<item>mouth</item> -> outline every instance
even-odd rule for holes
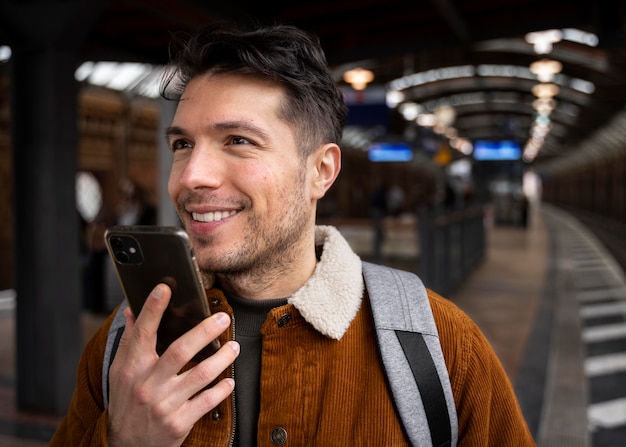
[[[191,216],[194,221],[203,222],[215,222],[220,221],[228,217],[235,215],[239,211],[233,210],[225,210],[223,211],[215,211],[204,213],[191,212]]]

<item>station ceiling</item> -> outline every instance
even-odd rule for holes
[[[172,32],[189,31],[219,20],[268,23],[277,22],[294,24],[319,36],[337,80],[342,85],[342,73],[349,68],[362,67],[374,72],[373,86],[404,86],[405,101],[417,103],[431,111],[438,105],[454,105],[457,135],[471,139],[528,139],[536,116],[532,103],[536,99],[531,89],[538,82],[527,75],[531,63],[545,57],[562,63],[559,92],[555,98],[557,107],[551,114],[551,130],[532,164],[549,170],[575,156],[584,161],[581,152],[603,156],[603,135],[610,134],[611,150],[624,147],[626,122],[622,116],[626,102],[626,9],[624,1],[604,0],[431,0],[427,1],[379,0],[254,1],[250,0],[207,1],[203,0],[109,0],[104,3],[81,48],[80,59],[86,61],[114,60],[166,64]],[[537,54],[524,37],[529,33],[550,29],[583,31],[597,37],[594,46],[565,39],[555,43],[549,54]],[[457,78],[457,71],[466,74]]]

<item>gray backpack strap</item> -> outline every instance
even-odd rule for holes
[[[117,310],[112,323],[109,329],[103,360],[102,375],[102,388],[104,408],[108,408],[109,394],[109,370],[114,358],[116,352],[125,326],[124,309],[128,306],[126,300],[124,300]]]
[[[453,395],[435,323],[425,287],[417,275],[387,267],[363,262],[363,273],[372,309],[381,356],[390,387],[402,424],[413,446],[456,447],[458,440],[458,423]]]

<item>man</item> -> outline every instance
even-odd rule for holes
[[[155,353],[156,330],[171,293],[165,284],[156,286],[137,318],[125,309],[125,328],[109,373],[108,408],[102,388],[103,358],[111,317],[87,345],[79,366],[77,388],[69,410],[50,445],[169,446],[285,445],[300,446],[409,446],[387,384],[379,354],[368,295],[364,287],[361,262],[335,228],[315,226],[316,205],[337,178],[341,164],[339,144],[346,112],[317,40],[292,26],[276,26],[247,31],[215,26],[196,34],[177,56],[163,90],[166,95],[176,90],[179,104],[167,136],[173,157],[168,189],[203,271],[216,273],[216,285],[208,293],[213,315],[173,343],[160,357]],[[504,371],[484,337],[472,322],[454,305],[429,291],[458,414],[460,446],[517,446],[534,445]],[[217,353],[198,363],[189,360],[216,336],[223,346]]]

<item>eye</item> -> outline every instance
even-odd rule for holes
[[[237,145],[245,145],[254,144],[252,141],[244,137],[238,136],[232,136],[230,139],[230,144]]]
[[[176,139],[178,140],[174,140],[170,143],[170,147],[172,151],[172,152],[176,152],[177,150],[186,149],[192,148],[192,147],[191,143],[187,140],[183,139]]]

